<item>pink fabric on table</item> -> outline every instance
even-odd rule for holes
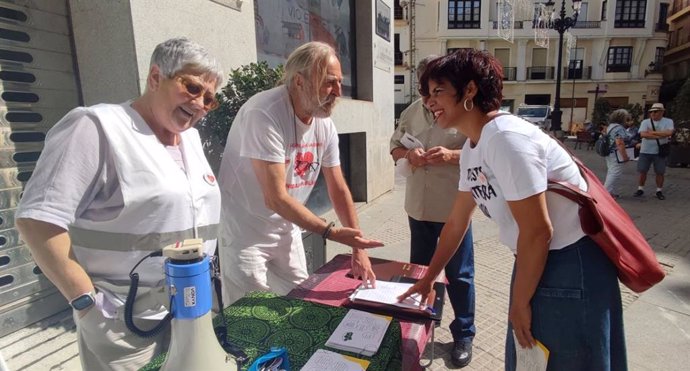
[[[316,271],[306,280],[290,292],[287,296],[338,307],[344,306],[350,296],[361,283],[362,281],[345,276],[350,270],[350,255],[340,255],[335,257]],[[399,320],[402,334],[402,362],[404,371],[415,371],[422,370],[419,361],[431,334],[432,321],[426,321],[426,323],[403,320]],[[419,278],[425,270],[415,271],[415,278]]]

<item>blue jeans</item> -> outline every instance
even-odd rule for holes
[[[474,324],[475,304],[474,270],[473,251],[473,240],[470,226],[457,251],[446,266],[445,271],[448,282],[446,289],[455,314],[455,318],[450,325],[450,330],[455,341],[472,341],[476,332]],[[444,223],[421,221],[408,217],[411,233],[411,246],[410,261],[415,264],[428,265],[436,250],[438,239]]]
[[[535,293],[531,301],[532,315],[531,329],[533,337],[543,343],[550,352],[547,371],[626,371],[627,366],[622,307],[616,269],[596,243],[587,236],[565,248],[549,252],[545,268]],[[509,322],[505,350],[505,371],[512,371],[516,370],[516,359],[515,344],[512,333],[512,327]]]

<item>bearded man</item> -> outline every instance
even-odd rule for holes
[[[352,247],[352,270],[354,275],[374,283],[375,278],[366,249],[383,245],[379,242],[364,238],[361,232],[351,195],[340,167],[337,131],[330,115],[341,92],[342,76],[340,63],[332,47],[322,42],[309,42],[293,51],[286,62],[282,84],[275,88],[256,94],[242,106],[233,122],[224,152],[219,175],[222,202],[219,250],[224,302],[229,305],[250,291],[270,291],[283,296],[308,276],[305,255],[301,237],[302,229]],[[316,182],[320,171],[323,171],[330,199],[342,226],[323,220],[304,206]]]

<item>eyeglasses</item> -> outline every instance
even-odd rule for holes
[[[207,89],[201,84],[189,79],[182,76],[178,76],[174,79],[177,81],[185,88],[185,91],[189,97],[195,99],[203,95],[203,103],[205,111],[211,111],[215,109],[220,105],[216,98],[214,93]]]

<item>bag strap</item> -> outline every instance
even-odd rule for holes
[[[590,194],[580,189],[579,187],[567,182],[560,181],[548,180],[547,190],[563,196],[581,206],[585,205],[593,199]],[[589,184],[585,175],[582,169],[584,165],[581,160],[574,155],[571,150],[551,134],[548,135],[565,150],[569,155],[578,168],[580,174],[589,188]]]
[[[654,126],[654,122],[651,118],[649,119],[653,129],[653,131],[656,131],[655,124]],[[661,146],[660,142],[658,138],[655,138],[656,141],[659,148],[660,150]]]

